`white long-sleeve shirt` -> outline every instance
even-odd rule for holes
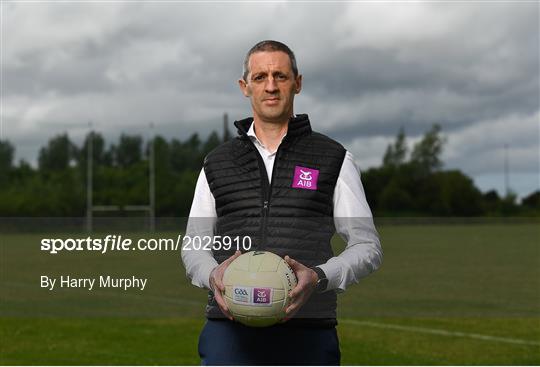
[[[382,261],[382,250],[369,206],[366,200],[358,169],[351,153],[347,151],[336,183],[333,199],[334,221],[337,233],[346,241],[347,245],[344,251],[338,255],[329,259],[326,263],[318,265],[324,272],[328,279],[328,285],[326,290],[344,291],[349,284],[356,283],[362,278],[379,268]],[[214,197],[209,187],[203,168],[198,177],[186,232],[186,236],[190,237],[199,236],[213,236],[217,216]],[[191,280],[193,285],[210,289],[209,279],[211,271],[218,265],[210,250],[196,250],[182,251],[182,257],[187,275]],[[276,152],[270,152],[260,141],[256,136],[253,123],[249,129],[248,135],[256,147],[264,162],[270,183]]]

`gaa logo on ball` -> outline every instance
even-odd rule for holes
[[[235,259],[227,268],[223,277],[223,283],[225,287],[224,298],[231,313],[236,320],[246,325],[260,327],[269,326],[278,322],[285,317],[285,309],[289,303],[288,293],[297,285],[297,280],[293,271],[282,258],[270,252],[264,251],[253,251],[244,254]]]
[[[246,289],[244,288],[235,288],[234,291],[235,295],[248,296],[248,293]]]
[[[234,287],[233,294],[233,302],[244,303],[248,304],[250,301],[250,290],[246,287]]]

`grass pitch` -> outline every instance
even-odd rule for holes
[[[382,268],[339,296],[339,332],[343,365],[540,365],[540,230],[538,226],[522,224],[500,225],[379,226],[385,256]],[[178,253],[111,254],[107,256],[72,254],[46,255],[38,251],[41,235],[1,235],[0,363],[14,365],[26,364],[65,365],[100,365],[199,364],[197,349],[198,334],[204,322],[203,313],[206,293],[191,286],[185,277]],[[67,290],[54,293],[39,289],[39,274],[82,274],[91,271],[97,274],[147,274],[150,284],[144,292],[93,292]],[[336,252],[344,245],[336,240]]]

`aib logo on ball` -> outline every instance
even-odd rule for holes
[[[254,297],[253,302],[253,303],[258,304],[270,304],[271,300],[271,288],[254,288],[253,297]]]
[[[319,173],[319,170],[300,166],[296,166],[293,179],[292,188],[298,188],[310,190],[317,190],[317,185]]]

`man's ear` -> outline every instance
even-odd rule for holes
[[[247,83],[244,79],[242,79],[242,78],[238,80],[238,83],[241,90],[245,97],[250,97],[251,93],[250,89]]]
[[[299,94],[302,88],[302,76],[300,73],[295,79],[296,86],[295,90],[295,94]]]

